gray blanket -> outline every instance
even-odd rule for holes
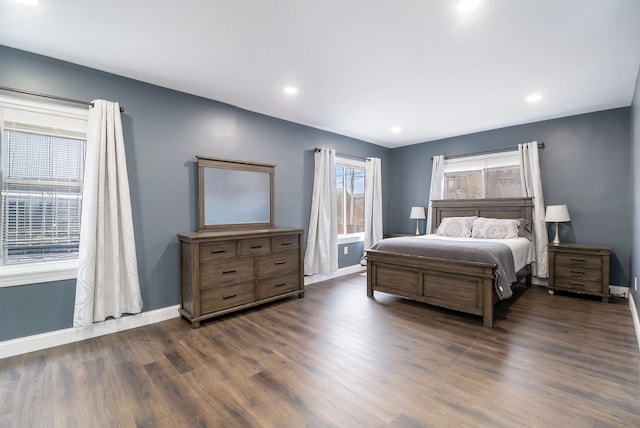
[[[370,249],[382,251],[454,260],[491,263],[496,265],[494,282],[497,295],[501,299],[506,299],[512,296],[511,284],[517,280],[516,275],[513,256],[510,248],[505,244],[493,242],[468,242],[427,239],[416,237],[395,237],[381,240]]]

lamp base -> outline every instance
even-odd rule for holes
[[[559,238],[558,227],[558,222],[554,223],[556,224],[555,236],[553,242],[551,242],[555,245],[557,245],[561,243]]]
[[[419,219],[416,219],[416,230],[415,235],[419,235],[420,234],[419,227]]]

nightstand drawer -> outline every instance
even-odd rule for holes
[[[591,280],[595,281],[602,282],[602,269],[591,268],[582,266],[571,266],[559,265],[555,267],[555,275],[561,277],[565,277],[573,279],[582,279]]]
[[[556,255],[556,263],[559,264],[573,266],[579,266],[600,269],[602,268],[602,257],[596,255],[569,253],[558,252]]]
[[[578,279],[563,277],[557,277],[554,286],[560,288],[567,288],[572,289],[578,291],[582,290],[586,291],[601,292],[603,286],[601,280],[594,280]]]

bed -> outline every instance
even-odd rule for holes
[[[505,276],[497,261],[480,259],[474,256],[469,260],[448,259],[438,253],[432,253],[427,256],[413,254],[402,246],[403,242],[410,247],[415,246],[422,237],[407,237],[384,240],[367,250],[367,296],[374,297],[374,291],[383,292],[442,307],[482,317],[484,325],[492,328],[494,319],[494,304],[499,300],[511,297],[510,289],[511,283],[507,283],[508,290],[497,281],[504,282]],[[451,200],[432,201],[432,231],[436,229],[445,218],[472,216],[499,219],[523,219],[530,224],[532,219],[532,198],[503,198],[499,199]],[[522,267],[511,267],[515,274],[515,282],[526,278],[527,287],[531,285],[531,267],[529,262]],[[391,243],[401,244],[392,247]],[[477,253],[486,253],[486,249]]]

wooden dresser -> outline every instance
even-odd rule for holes
[[[181,315],[192,323],[192,327],[199,327],[201,321],[231,312],[251,307],[263,303],[295,295],[304,296],[302,241],[303,229],[274,228],[231,231],[201,232],[178,235],[180,246],[181,280]]]
[[[610,247],[581,244],[562,244],[549,244],[549,274],[548,287],[551,294],[556,290],[568,291],[600,296],[603,302],[608,302],[610,296],[609,291]]]

